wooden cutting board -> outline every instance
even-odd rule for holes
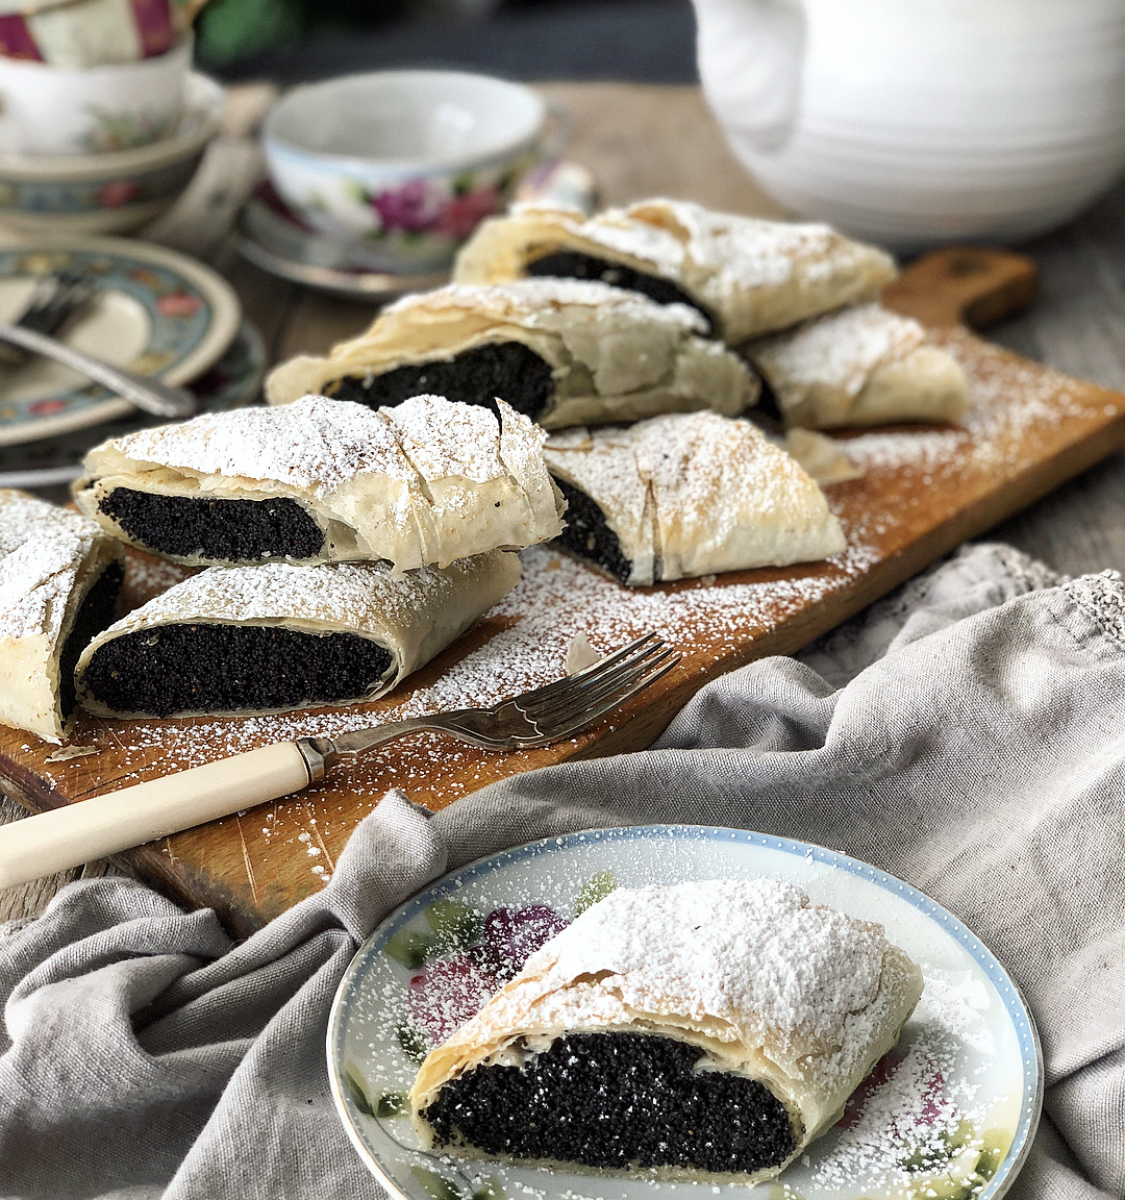
[[[323,786],[131,851],[121,865],[188,906],[213,905],[240,936],[322,887],[353,828],[392,786],[434,810],[502,777],[563,761],[647,747],[696,689],[720,674],[766,655],[791,653],[868,605],[965,540],[978,535],[1125,444],[1125,397],[1033,364],[976,338],[959,321],[982,325],[1030,302],[1035,290],[1035,266],[1020,256],[977,249],[950,249],[913,264],[884,294],[888,305],[923,320],[964,365],[972,385],[972,411],[963,428],[903,426],[847,436],[846,448],[864,476],[826,489],[848,535],[848,551],[827,564],[742,572],[632,592],[548,548],[527,553],[522,585],[468,635],[388,699],[357,707],[258,718],[116,722],[83,718],[74,741],[93,750],[73,757],[22,732],[0,728],[0,778],[4,791],[33,812],[55,807],[277,740],[362,727],[386,719],[453,707],[487,704],[562,675],[568,646],[579,633],[603,653],[648,630],[657,630],[682,651],[683,665],[635,701],[579,738],[538,751],[491,754],[430,734],[416,735],[333,772]],[[183,576],[182,569],[134,555],[127,580],[134,601],[144,600]]]

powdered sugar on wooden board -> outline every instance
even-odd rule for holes
[[[0,733],[0,754],[67,799],[185,769],[273,741],[318,734],[330,736],[401,716],[494,702],[564,675],[568,645],[580,634],[601,654],[649,630],[660,632],[683,654],[683,664],[649,693],[578,742],[512,755],[491,755],[433,733],[383,747],[331,774],[327,785],[257,809],[251,815],[177,836],[165,845],[173,870],[195,880],[212,878],[221,844],[233,843],[214,901],[273,915],[327,880],[350,832],[392,786],[402,787],[412,799],[437,808],[499,778],[591,751],[616,730],[624,739],[666,691],[686,699],[691,687],[766,651],[793,649],[887,589],[887,582],[868,583],[876,570],[885,581],[905,552],[915,571],[928,560],[911,550],[919,540],[991,496],[1009,480],[1033,479],[1066,448],[1107,427],[1120,412],[1115,396],[1024,361],[955,330],[930,335],[963,363],[970,381],[971,409],[964,428],[905,427],[846,438],[847,454],[866,474],[826,489],[830,504],[845,529],[849,548],[830,562],[712,577],[633,591],[548,547],[524,553],[524,580],[474,630],[382,701],[350,708],[255,718],[117,722],[82,718],[75,740],[100,747],[100,754],[47,764],[49,749],[25,735]],[[150,559],[131,559],[128,580],[139,600],[182,573]],[[241,836],[257,882],[243,878]]]

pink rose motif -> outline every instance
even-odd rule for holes
[[[121,206],[132,200],[139,192],[139,185],[135,182],[127,180],[116,180],[105,183],[99,191],[99,202],[103,207],[112,208]]]
[[[379,215],[385,232],[419,233],[431,230],[441,217],[441,197],[429,191],[423,180],[412,180],[396,190],[383,192],[371,197],[371,204]]]
[[[457,240],[462,240],[468,237],[482,220],[498,211],[500,205],[497,191],[491,187],[485,187],[451,198],[441,214],[436,231]]]
[[[163,315],[171,317],[185,317],[193,315],[198,311],[202,304],[200,297],[184,291],[180,291],[165,294],[157,300],[157,309]]]

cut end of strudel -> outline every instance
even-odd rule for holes
[[[556,543],[626,584],[639,585],[736,570],[820,560],[844,550],[846,541],[838,519],[831,513],[822,490],[798,463],[747,421],[703,413],[657,417],[623,429],[571,430],[551,436],[544,450],[546,461],[568,503],[567,526]]]
[[[881,927],[816,904],[792,884],[765,879],[713,881],[615,891],[585,912],[531,957],[521,972],[423,1062],[409,1096],[423,1144],[471,1157],[517,1160],[556,1169],[647,1172],[658,1178],[753,1183],[775,1176],[839,1118],[851,1093],[895,1042],[923,991],[921,972],[905,953],[887,941]]]
[[[286,404],[311,391],[372,406],[393,406],[422,391],[470,404],[491,406],[497,396],[545,428],[636,419],[662,412],[706,409],[739,414],[756,400],[758,384],[746,364],[719,344],[700,336],[707,326],[697,311],[681,304],[661,305],[641,295],[599,283],[543,278],[494,287],[452,286],[405,298],[385,309],[362,336],[336,346],[326,358],[298,357],[276,368],[265,383],[270,404]]]
[[[890,312],[877,303],[855,305],[813,320],[795,330],[748,344],[743,351],[762,375],[786,425],[813,428],[864,426],[895,422],[959,422],[968,406],[968,382],[962,367],[952,355],[928,342],[925,329],[918,321]]]
[[[883,250],[848,239],[825,225],[781,222],[714,212],[691,202],[652,199],[586,217],[573,209],[536,205],[517,205],[510,214],[485,220],[461,250],[455,263],[454,278],[458,283],[497,284],[528,276],[568,277],[598,280],[642,293],[658,303],[692,305],[705,319],[708,332],[732,345],[873,295],[896,274],[894,262]]]
[[[495,551],[440,567],[393,574],[386,563],[348,563],[301,567],[280,563],[253,567],[211,568],[183,581],[108,628],[89,644],[78,663],[77,682],[80,704],[96,714],[124,717],[258,714],[371,700],[386,693],[459,637],[520,580],[519,555]]]
[[[91,639],[114,621],[123,574],[123,549],[93,522],[76,513],[59,508],[22,492],[0,489],[0,723],[25,729],[49,741],[61,741],[76,705],[74,674],[79,655]]]
[[[500,402],[495,413],[433,396],[416,396],[392,410],[373,411],[367,407],[308,395],[285,408],[249,408],[197,417],[189,422],[145,430],[103,443],[86,455],[83,477],[73,487],[78,506],[113,536],[168,559],[189,565],[246,565],[279,560],[303,565],[359,560],[384,560],[400,571],[451,562],[497,548],[521,549],[553,537],[562,527],[563,504],[541,460],[544,432]]]

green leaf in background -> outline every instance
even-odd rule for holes
[[[384,947],[385,953],[411,970],[420,968],[437,941],[435,934],[406,929],[400,931],[389,938]]]
[[[495,1178],[489,1178],[476,1190],[472,1193],[471,1200],[506,1200],[505,1192]]]
[[[197,24],[198,49],[205,59],[220,64],[276,46],[296,41],[304,29],[303,4],[298,0],[212,0],[200,15]]]
[[[613,871],[607,870],[598,873],[593,876],[581,887],[575,901],[574,910],[576,917],[612,892],[618,886]]]
[[[432,1200],[461,1200],[461,1194],[455,1185],[432,1171],[419,1167],[412,1167],[411,1171],[415,1178]]]

